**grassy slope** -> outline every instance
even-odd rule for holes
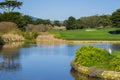
[[[62,39],[71,40],[110,40],[108,41],[113,40],[119,41],[120,39],[120,34],[109,34],[108,32],[112,30],[116,30],[118,28],[107,28],[105,29],[99,29],[97,30],[96,28],[96,31],[85,31],[85,29],[77,30],[72,30],[62,31],[58,31],[54,30],[50,31],[49,32],[53,34],[59,34],[60,35]]]

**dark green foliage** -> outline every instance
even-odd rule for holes
[[[81,48],[77,50],[75,58],[75,62],[84,66],[95,66],[102,65],[106,65],[106,62],[108,58],[105,57],[109,56],[108,52],[105,50],[97,48],[90,46],[84,46],[82,47]]]
[[[120,27],[120,9],[119,9],[114,12],[113,13],[111,17],[113,27]]]
[[[96,16],[81,17],[83,18],[76,19],[73,17],[72,16],[68,18],[69,19],[64,21],[64,25],[66,26],[67,30],[76,29],[89,28],[97,28],[102,27],[103,28],[107,27],[111,27],[111,22],[110,17],[112,16],[108,15],[100,15],[102,16],[94,15]]]
[[[99,16],[100,18],[100,20],[98,22],[98,26],[109,27],[111,27],[112,23],[110,17],[111,19],[111,15],[103,15]]]
[[[70,16],[66,22],[66,26],[67,30],[73,29],[77,29],[76,23],[76,19],[72,16],[71,17]]]
[[[61,25],[60,21],[56,20],[55,20],[53,25],[56,26],[61,26]]]
[[[6,22],[4,21],[16,23],[19,29],[21,30],[25,30],[25,26],[28,24],[36,24],[37,25],[38,24],[51,25],[51,21],[50,20],[46,20],[40,19],[34,20],[31,16],[27,15],[22,15],[21,13],[17,12],[11,12],[7,13],[5,12],[2,14],[0,14],[0,22],[4,22],[2,21]],[[44,27],[43,26],[43,28],[44,28]]]
[[[24,30],[24,27],[25,23],[23,17],[22,19],[22,14],[18,12],[14,12],[6,13],[6,12],[1,15],[3,16],[0,16],[0,20],[2,21],[13,22],[17,24],[18,28]]]
[[[25,15],[21,18],[23,18],[23,22],[25,25],[33,23],[33,19],[28,15]]]
[[[26,40],[32,40],[36,39],[39,34],[40,33],[34,31],[32,32],[24,32],[23,35]]]
[[[38,18],[38,19],[32,21],[31,24],[38,25],[38,24],[51,25],[51,21],[48,19],[46,20]]]
[[[44,21],[43,24],[46,25],[51,25],[51,21],[48,19],[46,20],[42,20]]]
[[[84,23],[83,27],[84,25],[84,28],[93,28],[98,27],[98,23],[100,22],[98,22],[100,18],[97,16],[91,16],[87,17],[82,17],[80,20]]]
[[[2,39],[0,35],[0,45],[3,45],[4,43],[3,39]]]
[[[120,55],[118,55],[111,60],[110,61],[109,65],[110,65],[111,68],[116,71],[120,71]]]
[[[12,1],[6,1],[4,2],[0,2],[0,8],[4,10],[6,11],[4,12],[12,12],[16,7],[20,9],[20,7],[22,4],[22,2]]]
[[[44,24],[44,20],[42,19],[38,19],[34,21],[33,24],[37,25],[40,24]]]

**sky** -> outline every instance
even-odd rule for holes
[[[68,19],[68,17],[72,16],[76,18],[77,19],[81,17],[96,15],[108,14],[112,14],[112,12],[113,12],[120,8],[120,0],[17,0],[23,2],[23,5],[22,5],[20,10],[16,9],[16,11],[18,11],[24,14],[24,15],[28,15],[39,18],[46,19],[54,20],[58,20],[62,21]],[[0,0],[1,1],[3,0]]]

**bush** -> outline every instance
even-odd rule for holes
[[[30,32],[24,32],[23,35],[25,39],[30,40],[36,39],[39,34],[38,32],[34,31]]]
[[[106,63],[108,59],[108,58],[105,57],[109,56],[108,52],[106,50],[97,48],[90,46],[84,46],[82,47],[81,48],[77,50],[75,58],[75,62],[78,64],[80,64],[84,66],[97,66],[95,67],[99,66],[100,67],[102,65],[106,65]]]
[[[1,38],[5,41],[3,42],[7,42],[20,41],[24,41],[24,37],[20,35],[16,34],[5,34],[1,36],[3,37]]]
[[[20,30],[24,30],[24,26],[26,25],[24,18],[23,18],[21,13],[17,12],[11,12],[7,13],[5,11],[0,17],[2,22],[3,21],[12,22],[16,24],[17,24],[17,28],[22,29]]]
[[[30,31],[28,32],[34,31],[41,32],[45,32],[49,30],[50,30],[51,26],[47,25],[43,25],[43,24],[36,25],[28,24],[26,27],[26,31]]]
[[[117,55],[117,56],[110,60],[109,64],[112,69],[116,71],[120,71],[120,55]]]
[[[59,34],[55,34],[55,36],[54,37],[58,39],[61,39],[61,35]]]
[[[12,30],[16,30],[17,29],[17,25],[15,23],[11,22],[0,22],[0,32],[3,33],[1,34],[6,33]]]
[[[3,45],[4,43],[3,39],[2,39],[0,35],[0,45]]]

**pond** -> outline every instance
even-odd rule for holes
[[[82,76],[78,76],[77,73],[72,70],[71,69],[70,63],[74,57],[74,54],[77,49],[81,46],[86,45],[92,45],[96,47],[107,49],[110,48],[113,50],[120,50],[120,44],[97,44],[59,44],[54,45],[38,44],[28,44],[18,43],[14,43],[12,44],[7,44],[3,46],[0,47],[0,80],[37,80],[91,80],[89,79],[93,80],[93,77],[92,79],[86,76],[80,75]]]

